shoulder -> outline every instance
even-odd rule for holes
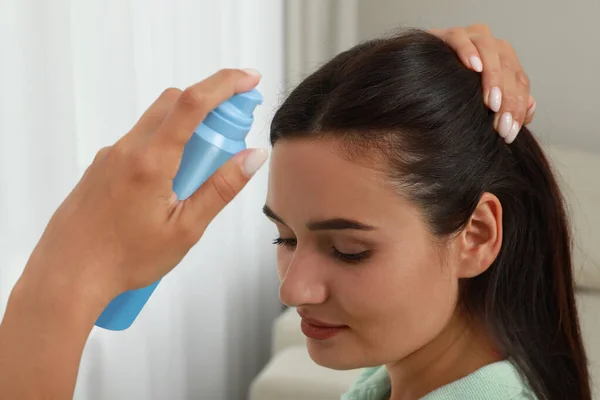
[[[509,361],[501,361],[486,366],[461,379],[451,383],[436,390],[425,396],[422,400],[445,400],[455,398],[459,398],[469,400],[536,400],[537,398],[518,371],[514,364]]]
[[[380,400],[387,399],[391,390],[391,386],[387,370],[384,365],[379,367],[365,368],[349,390],[349,391],[342,396],[341,400]]]
[[[523,379],[514,365],[509,361],[502,361],[485,366],[461,379],[439,388],[425,396],[421,400],[447,400],[451,399],[472,400],[537,400],[537,398]],[[347,393],[342,396],[342,400],[383,400],[388,398],[391,390],[391,385],[386,368],[382,367],[365,368]]]

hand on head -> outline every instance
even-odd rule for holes
[[[530,94],[530,81],[519,60],[514,49],[507,41],[494,38],[487,25],[477,24],[465,28],[435,29],[428,31],[443,40],[456,51],[462,62],[469,68],[482,73],[482,83],[486,105],[497,114],[494,123],[495,128],[507,143],[511,143],[516,137],[520,129],[524,124],[528,124],[533,120],[536,106],[534,99]]]

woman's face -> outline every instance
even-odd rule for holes
[[[271,158],[269,187],[265,211],[277,226],[281,240],[277,250],[278,269],[280,280],[280,299],[286,305],[295,306],[304,318],[303,327],[311,357],[319,364],[336,369],[348,369],[386,364],[403,359],[431,341],[441,332],[453,315],[458,297],[458,280],[454,271],[455,258],[451,251],[443,254],[435,244],[417,209],[388,186],[382,173],[348,160],[338,153],[333,142],[293,139],[279,141],[274,147]],[[338,328],[318,328],[324,325],[342,326]]]

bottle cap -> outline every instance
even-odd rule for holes
[[[237,94],[219,105],[217,108],[210,112],[202,123],[210,128],[214,131],[230,139],[237,141],[244,140],[250,129],[254,119],[253,114],[256,107],[263,102],[263,97],[255,88],[250,91]],[[201,130],[199,126],[196,130]]]

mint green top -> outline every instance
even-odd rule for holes
[[[437,389],[423,397],[422,400],[450,400],[454,399],[469,400],[536,400],[537,398],[521,377],[513,364],[509,361],[500,361],[483,367],[469,375],[463,378]],[[366,368],[347,393],[342,396],[342,400],[388,400],[391,392],[391,385],[386,367]]]

